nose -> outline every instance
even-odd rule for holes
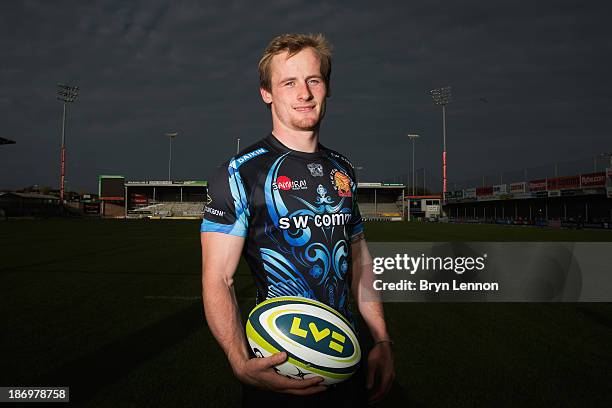
[[[307,82],[304,82],[299,84],[298,92],[297,96],[299,100],[304,101],[305,101],[309,100],[313,98],[312,92],[311,92]]]

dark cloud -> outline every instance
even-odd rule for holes
[[[364,1],[340,3],[296,1],[259,2],[193,2],[146,1],[54,2],[42,1],[6,2],[0,5],[1,89],[2,135],[19,143],[0,148],[1,173],[0,186],[10,188],[33,184],[52,185],[58,184],[61,104],[55,99],[55,83],[61,81],[81,86],[81,96],[68,110],[68,181],[71,188],[95,190],[97,174],[124,174],[132,179],[166,177],[167,142],[162,133],[173,129],[180,133],[173,146],[174,176],[183,179],[207,179],[214,166],[233,153],[237,137],[244,145],[264,136],[270,129],[269,114],[258,95],[257,61],[269,38],[283,32],[325,32],[335,46],[332,94],[321,136],[323,143],[344,152],[362,167],[365,179],[382,179],[406,173],[411,165],[407,132],[423,134],[417,145],[417,167],[425,167],[432,181],[440,177],[441,111],[430,102],[429,89],[452,84],[456,100],[448,107],[449,178],[458,180],[496,172],[591,156],[610,150],[608,131],[612,124],[609,68],[612,46],[605,19],[610,11],[606,3],[567,1],[510,2],[506,1],[437,1],[376,4]]]

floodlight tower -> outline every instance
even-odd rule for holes
[[[57,83],[57,99],[63,102],[62,128],[61,141],[61,149],[60,182],[60,203],[64,203],[65,185],[65,172],[66,150],[65,138],[66,118],[66,114],[67,104],[75,101],[79,92],[79,86],[72,86],[61,83]]]
[[[178,132],[168,132],[164,134],[166,135],[165,136],[169,137],[169,150],[168,171],[168,181],[171,181],[171,168],[172,148],[172,141],[178,134]]]
[[[416,193],[415,192],[416,181],[415,172],[415,140],[420,137],[418,134],[407,134],[408,138],[411,139],[412,143],[412,176],[413,174],[412,181],[412,191],[413,197]]]
[[[364,168],[364,167],[359,165],[355,165],[356,175],[356,177],[359,184],[359,181],[361,181],[362,171]]]
[[[612,167],[612,153],[606,152],[602,153],[601,152],[598,156],[594,156],[594,172],[597,172],[597,165],[598,157],[602,157],[605,161],[606,156],[609,160],[609,166]],[[604,169],[605,171],[605,167],[604,165]]]
[[[442,157],[443,167],[443,190],[442,203],[445,204],[445,196],[447,189],[447,183],[446,160],[447,157],[446,152],[446,128],[445,109],[446,105],[452,101],[451,88],[450,86],[440,88],[431,90],[430,93],[433,99],[435,105],[442,105],[443,123],[443,153]]]

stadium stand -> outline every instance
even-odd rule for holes
[[[359,204],[359,207],[362,217],[369,219],[383,217],[402,217],[402,211],[401,204],[391,203],[377,203],[365,202]]]
[[[188,217],[201,218],[203,215],[204,203],[180,202],[165,202],[163,203],[159,203],[142,207],[132,210],[132,213],[140,216],[140,218],[145,217]]]
[[[387,183],[359,183],[357,192],[359,207],[363,220],[399,221],[403,219],[405,214],[403,195],[405,191],[405,186],[401,184]]]
[[[604,171],[528,180],[511,183],[476,187],[448,192],[446,196],[447,201],[445,209],[451,221],[460,222],[509,224],[565,227],[612,228],[612,203],[608,186],[612,181],[612,169],[608,168]]]
[[[55,196],[35,193],[4,192],[0,194],[0,208],[2,208],[5,217],[48,217],[60,215],[60,203],[59,198]]]
[[[124,203],[124,218],[148,218],[152,219],[171,218],[183,218],[187,219],[202,218],[205,203],[207,199],[207,181],[125,181],[123,186],[126,199]]]

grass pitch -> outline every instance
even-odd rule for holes
[[[70,386],[72,404],[91,407],[152,406],[238,406],[240,389],[225,358],[205,325],[200,298],[199,222],[166,221],[42,220],[0,222],[0,291],[2,323],[0,385],[32,386],[37,385]],[[573,406],[611,406],[609,384],[612,359],[612,304],[442,304],[390,303],[386,305],[387,320],[395,343],[398,383],[383,406]],[[409,223],[368,223],[365,230],[369,241],[612,241],[612,231],[576,231],[514,226]],[[242,310],[246,314],[253,305],[254,289],[247,266],[241,263],[235,287]]]

